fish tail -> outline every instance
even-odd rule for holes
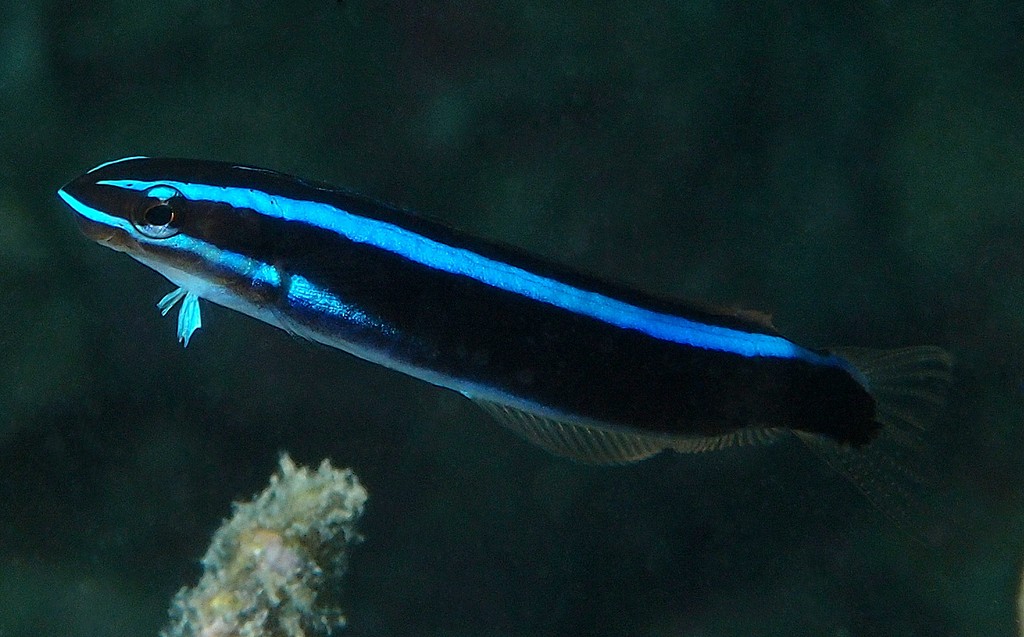
[[[838,445],[809,434],[800,434],[801,438],[830,465],[853,482],[873,505],[915,536],[921,514],[933,508],[927,499],[933,480],[927,434],[931,425],[943,415],[950,381],[952,360],[948,352],[934,345],[893,349],[837,348],[832,351],[847,360],[861,373],[868,390],[876,402],[875,419],[881,426],[878,436],[871,443],[858,448]]]
[[[952,360],[948,352],[937,346],[919,346],[894,349],[837,348],[833,351],[853,364],[866,378],[868,390],[876,401],[876,418],[883,426],[882,435],[926,430],[944,408],[949,383]]]

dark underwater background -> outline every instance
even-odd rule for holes
[[[200,577],[199,557],[232,503],[262,490],[282,451],[311,466],[326,458],[357,473],[370,495],[347,581],[348,636],[374,636],[1007,636],[1017,634],[1015,608],[1024,542],[1024,10],[1017,2],[811,2],[374,0],[1,2],[0,22],[0,637],[157,635],[174,591]],[[555,458],[511,435],[465,399],[204,303],[203,328],[185,351],[154,304],[173,287],[154,271],[85,239],[54,192],[66,181],[104,161],[137,154],[218,159],[263,166],[360,190],[468,230],[657,293],[771,312],[779,329],[801,344],[885,347],[937,343],[957,360],[948,409],[930,430],[936,509],[908,534],[871,505],[854,486],[795,441],[697,456],[665,455],[627,468],[588,467]]]

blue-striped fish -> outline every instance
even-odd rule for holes
[[[947,373],[949,358],[939,347],[916,347],[894,350],[818,350],[800,346],[780,335],[763,316],[667,300],[588,276],[496,243],[482,240],[427,219],[336,188],[266,170],[210,161],[132,157],[100,165],[59,190],[88,236],[155,269],[179,287],[158,303],[165,314],[179,300],[178,337],[185,344],[200,325],[199,298],[226,306],[295,334],[458,392],[483,406],[504,425],[553,453],[592,463],[621,463],[643,459],[664,450],[701,451],[793,433],[822,449],[840,466],[853,462],[888,432],[907,433],[922,423],[921,408],[934,405]]]

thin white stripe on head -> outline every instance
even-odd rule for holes
[[[92,173],[105,167],[127,161],[138,159],[146,159],[149,157],[143,156],[132,156],[106,162],[99,165],[88,171],[86,174]]]

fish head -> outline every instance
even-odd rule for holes
[[[252,179],[253,169],[215,161],[138,157],[129,157],[100,165],[63,186],[57,193],[74,212],[77,223],[87,237],[103,245],[127,254],[162,274],[177,285],[212,300],[230,293],[276,282],[277,274],[266,246],[270,245],[263,220],[246,202],[247,181]],[[206,196],[211,193],[237,193],[238,201]]]

